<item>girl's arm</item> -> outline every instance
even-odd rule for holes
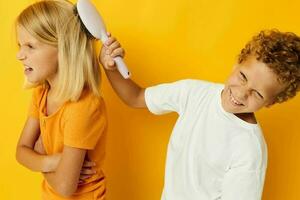
[[[78,185],[80,174],[83,164],[87,150],[75,148],[67,146],[64,146],[64,148],[62,154],[61,159],[55,171],[47,173],[43,173],[45,178],[52,188],[59,194],[64,197],[68,197],[72,195],[76,190]]]
[[[115,63],[112,58],[119,56],[124,57],[124,50],[120,46],[119,42],[114,38],[109,36],[109,38],[105,45],[102,47],[100,55],[100,61],[104,68],[107,76],[114,90],[124,103],[132,107],[139,108],[145,108],[146,106],[144,95],[145,89],[141,87],[134,82],[130,79],[124,79],[121,75],[116,69]]]
[[[24,166],[30,169],[31,170],[41,172],[49,172],[54,171],[57,166],[60,159],[60,155],[59,154],[51,155],[42,155],[34,151],[34,146],[40,134],[39,120],[35,118],[31,117],[29,117],[26,122],[19,140],[17,145],[16,156],[17,161]]]
[[[24,166],[34,171],[43,172],[44,176],[53,189],[58,193],[63,196],[69,196],[76,191],[79,179],[84,180],[90,176],[95,173],[91,168],[96,164],[91,161],[85,161],[86,150],[65,146],[62,154],[48,155],[43,155],[44,150],[43,145],[41,142],[41,138],[39,138],[40,133],[39,120],[32,117],[29,117],[26,122],[17,146],[16,157],[17,161]]]

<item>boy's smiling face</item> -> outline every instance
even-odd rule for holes
[[[222,92],[222,105],[225,111],[236,114],[241,113],[251,113],[257,111],[263,107],[272,105],[276,100],[276,96],[285,89],[285,85],[279,82],[275,73],[264,63],[257,60],[254,55],[250,56],[244,61],[242,63],[236,64],[233,71],[225,84],[225,88]]]

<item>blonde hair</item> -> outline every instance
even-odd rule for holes
[[[22,26],[34,37],[41,42],[54,46],[58,48],[58,58],[57,85],[55,91],[53,91],[58,101],[62,102],[71,101],[77,101],[80,97],[82,92],[85,87],[92,91],[95,95],[100,96],[100,84],[101,80],[99,63],[97,57],[95,42],[83,29],[79,17],[74,10],[74,6],[71,2],[63,0],[42,0],[31,5],[21,12],[16,21],[16,26]],[[45,82],[32,85],[34,86],[48,83]]]

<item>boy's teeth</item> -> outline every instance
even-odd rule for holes
[[[234,99],[233,95],[230,93],[230,98],[233,103],[237,105],[242,105],[244,104],[240,103]]]

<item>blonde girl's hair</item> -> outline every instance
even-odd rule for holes
[[[34,37],[41,42],[54,46],[58,48],[58,58],[57,85],[53,92],[59,102],[73,101],[77,101],[80,97],[84,88],[91,90],[96,96],[100,96],[100,87],[101,77],[99,64],[96,51],[95,40],[90,37],[83,28],[78,15],[74,10],[74,6],[71,2],[63,0],[42,0],[31,5],[21,12],[16,21],[16,27],[21,26]],[[47,84],[46,80],[45,82],[32,85],[33,87],[37,85]]]

